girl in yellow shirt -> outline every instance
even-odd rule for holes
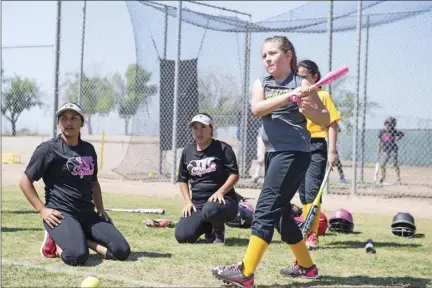
[[[300,185],[299,190],[300,200],[303,206],[303,217],[305,218],[318,192],[323,180],[328,161],[331,167],[334,167],[337,162],[337,157],[336,146],[338,127],[338,121],[341,119],[340,114],[336,108],[329,93],[318,88],[318,95],[324,105],[329,112],[330,116],[330,124],[326,127],[315,123],[307,118],[307,128],[311,135],[311,162],[304,178]],[[304,77],[312,84],[320,80],[321,76],[319,69],[316,63],[310,60],[305,60],[298,63],[298,74]],[[318,239],[317,235],[320,216],[320,207],[319,207],[306,242],[308,249],[311,250],[318,248]],[[326,138],[328,137],[329,139],[328,148]]]

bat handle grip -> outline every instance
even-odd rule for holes
[[[289,96],[289,101],[294,103],[298,103],[301,102],[301,98],[300,95],[297,94]],[[310,91],[316,90],[317,86],[315,83],[313,86],[312,84],[309,88]]]
[[[293,95],[289,96],[289,101],[295,103],[301,102],[301,100],[300,96],[296,95]]]

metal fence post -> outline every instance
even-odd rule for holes
[[[356,30],[357,36],[357,47],[356,51],[357,61],[357,69],[356,92],[356,98],[354,102],[354,116],[355,114],[353,129],[353,153],[352,157],[353,165],[353,170],[352,189],[351,194],[356,195],[357,167],[357,149],[358,127],[359,114],[360,82],[360,69],[361,35],[362,13],[362,1],[360,0],[357,3],[357,32]]]
[[[179,75],[180,69],[179,69],[181,54],[181,39],[182,5],[182,1],[178,1],[177,16],[177,56],[175,62],[175,73],[174,78],[175,76],[174,83],[175,83],[174,90],[173,115],[173,124],[172,147],[172,163],[171,180],[172,184],[176,184],[176,169],[177,147],[177,117],[178,113],[177,109],[178,105],[179,83]]]
[[[61,48],[60,50],[61,40],[61,9],[62,1],[57,1],[57,12],[56,35],[56,43],[55,66],[55,73],[54,78],[55,76],[54,85],[54,98],[53,111],[54,109],[53,118],[53,127],[52,133],[54,138],[57,134],[57,120],[56,113],[58,108],[59,96],[59,72],[60,58],[60,54]]]

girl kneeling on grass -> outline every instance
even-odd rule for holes
[[[327,127],[330,122],[329,114],[315,91],[309,91],[310,82],[306,79],[297,74],[297,62],[295,49],[290,41],[284,36],[277,36],[265,39],[262,48],[261,58],[269,75],[257,80],[254,85],[252,94],[251,105],[252,112],[255,116],[262,117],[263,128],[261,134],[265,147],[265,176],[263,186],[256,207],[249,244],[242,262],[227,266],[216,266],[212,268],[213,275],[218,279],[238,287],[252,287],[254,283],[254,273],[261,259],[272,240],[276,224],[280,219],[281,231],[281,239],[289,245],[296,259],[295,265],[280,271],[283,275],[291,277],[319,278],[318,270],[313,262],[303,239],[301,231],[291,215],[291,201],[305,176],[311,160],[310,149],[310,135],[306,126],[306,117],[318,124]],[[290,101],[292,94],[301,94],[302,102],[297,104]]]
[[[126,240],[113,224],[104,209],[100,187],[97,176],[97,156],[93,145],[80,139],[80,130],[84,123],[84,115],[80,106],[74,103],[66,103],[57,111],[58,123],[61,130],[61,134],[39,145],[34,152],[20,182],[20,187],[26,197],[31,204],[42,216],[45,229],[45,238],[41,248],[41,255],[47,258],[54,258],[58,256],[68,265],[82,265],[87,261],[89,254],[88,247],[107,259],[118,260],[126,260],[130,253],[130,247]],[[33,184],[34,181],[38,181],[41,177],[44,181],[46,205],[40,200]]]
[[[192,135],[194,142],[186,146],[182,153],[179,168],[178,182],[185,204],[180,216],[182,216],[175,229],[175,238],[180,243],[195,243],[201,235],[205,234],[206,240],[216,243],[225,243],[225,223],[229,222],[236,217],[238,209],[238,199],[233,187],[239,179],[238,167],[235,154],[231,146],[224,142],[213,139],[213,119],[207,113],[199,113],[189,123],[188,128],[192,130]],[[189,190],[189,182],[191,186],[191,196]]]

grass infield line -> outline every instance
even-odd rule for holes
[[[32,264],[25,262],[21,262],[2,259],[2,265],[9,265],[22,266],[27,268],[40,269],[50,272],[59,273],[63,273],[75,276],[79,276],[84,277],[82,278],[91,276],[96,277],[100,279],[104,279],[114,281],[121,281],[126,284],[135,285],[149,287],[177,287],[179,286],[169,285],[161,283],[144,281],[140,280],[136,280],[125,277],[108,275],[109,274],[103,274],[96,271],[90,272],[80,272],[68,267],[58,267],[39,265]],[[199,286],[188,286],[191,287],[201,287]]]

